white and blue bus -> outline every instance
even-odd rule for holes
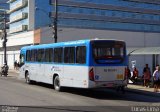
[[[40,45],[27,46],[22,48],[20,52],[20,66],[21,64],[20,73],[20,77],[26,78],[26,83],[30,84],[33,81],[46,83],[54,85],[55,90],[60,91],[61,87],[65,87],[88,88],[92,88],[113,86],[117,86],[122,87],[127,83],[124,83],[125,68],[127,64],[126,46],[124,41],[117,40],[95,39],[92,40],[81,40],[66,42],[57,43]]]

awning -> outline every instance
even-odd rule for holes
[[[160,47],[143,47],[141,48],[127,48],[127,54],[130,55],[147,55],[160,54]]]

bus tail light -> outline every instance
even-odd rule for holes
[[[94,81],[94,74],[93,67],[89,72],[89,79],[92,81]]]

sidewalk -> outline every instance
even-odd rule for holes
[[[154,92],[154,88],[150,88],[146,87],[148,88],[141,86],[143,85],[140,85],[128,84],[126,90],[126,91],[135,93],[140,94],[151,96],[155,96],[153,97],[157,96],[155,97],[160,97],[160,92],[156,93]],[[160,90],[159,89],[159,91],[160,91]]]
[[[8,74],[8,76],[13,76],[18,77],[19,73],[19,70],[9,69]]]

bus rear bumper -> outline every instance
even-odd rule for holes
[[[103,82],[95,82],[95,86],[96,88],[99,87],[116,87],[123,86],[127,86],[127,84],[125,80],[114,80],[116,81],[111,81],[107,82],[109,81]]]

